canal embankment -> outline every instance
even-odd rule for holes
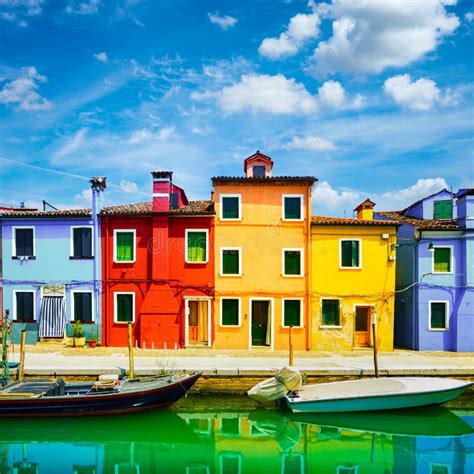
[[[288,364],[288,354],[283,351],[266,352],[260,351],[217,351],[209,349],[174,350],[156,350],[136,349],[134,358],[135,374],[139,376],[148,376],[170,370],[199,371],[203,373],[194,390],[199,393],[208,394],[230,393],[235,394],[242,394],[256,383],[275,374],[278,369]],[[123,348],[67,348],[60,346],[27,346],[25,361],[25,377],[47,377],[55,375],[66,378],[94,378],[99,374],[116,373],[122,368],[128,369],[128,354]],[[474,381],[474,353],[467,354],[438,352],[425,353],[401,350],[378,354],[379,376],[399,376],[450,377]],[[294,365],[299,368],[306,383],[316,383],[354,379],[374,376],[373,355],[368,349],[342,353],[320,352],[316,353],[294,352]],[[19,361],[19,350],[14,350],[10,356],[10,360]]]

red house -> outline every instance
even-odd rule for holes
[[[188,201],[185,191],[172,183],[172,172],[158,171],[153,172],[153,201],[107,207],[101,211],[102,267],[103,293],[103,344],[107,346],[127,346],[127,322],[133,322],[133,335],[135,343],[144,348],[179,348],[194,345],[211,345],[213,324],[214,264],[213,234],[214,230],[214,206],[212,200]]]

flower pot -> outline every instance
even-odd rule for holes
[[[93,348],[96,347],[97,341],[95,340],[90,340],[88,341],[89,347]]]
[[[81,338],[75,337],[74,340],[74,347],[84,347],[86,343],[86,338],[84,337],[79,337]]]

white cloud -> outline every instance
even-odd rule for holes
[[[467,12],[464,16],[465,20],[470,23],[474,21],[474,12]]]
[[[175,131],[175,127],[171,126],[161,128],[158,132],[154,132],[150,130],[145,128],[132,132],[130,137],[127,141],[128,144],[137,144],[154,140],[159,141],[163,141],[167,139],[173,135]]]
[[[290,142],[283,146],[284,149],[298,149],[312,151],[332,151],[337,148],[335,144],[331,141],[317,136],[300,137],[294,136]]]
[[[231,27],[235,25],[238,21],[237,19],[231,16],[227,15],[220,15],[217,13],[208,13],[208,16],[211,22],[211,23],[219,25],[222,29],[226,30]]]
[[[98,10],[102,0],[88,0],[90,1],[79,2],[81,3],[73,2],[69,3],[65,10],[67,14],[72,14],[85,15],[94,14],[98,13]]]
[[[298,83],[293,79],[288,79],[280,73],[274,76],[266,75],[248,74],[242,76],[239,82],[231,86],[225,87],[220,91],[216,92],[192,93],[191,97],[195,100],[215,99],[222,110],[228,113],[233,113],[248,110],[255,112],[264,112],[283,115],[296,114],[310,114],[317,111],[317,99],[307,91],[303,84]]]
[[[38,73],[35,67],[30,67],[21,68],[19,77],[6,83],[0,93],[0,104],[14,106],[22,110],[33,111],[49,109],[52,105],[50,101],[40,95],[37,91],[39,84],[43,83],[47,81],[46,77]]]
[[[15,21],[18,16],[34,16],[39,15],[42,11],[42,5],[44,2],[44,0],[0,0],[0,8],[1,12],[0,17],[7,21]]]
[[[139,190],[138,189],[137,183],[123,179],[120,182],[120,188],[123,192],[128,193],[135,193]]]
[[[333,0],[332,4],[322,3],[315,8],[321,16],[332,20],[332,36],[327,40],[319,43],[309,63],[308,69],[319,77],[342,72],[357,73],[379,73],[388,67],[404,67],[422,58],[429,53],[434,51],[443,39],[454,32],[460,24],[458,17],[446,11],[446,6],[455,4],[457,0],[426,0],[420,1],[384,0],[383,7],[377,0],[361,0],[355,1]]]
[[[63,157],[71,154],[77,151],[80,147],[88,131],[88,128],[81,128],[71,137],[66,140],[62,147],[57,150],[53,155],[53,158],[56,160]]]
[[[319,33],[320,17],[315,13],[310,14],[298,14],[291,18],[286,31],[282,32],[278,38],[265,38],[259,47],[259,51],[260,55],[274,60],[293,55],[297,53],[308,41],[317,37]]]
[[[400,106],[414,110],[426,111],[432,108],[437,104],[447,107],[458,105],[462,99],[461,91],[449,88],[442,93],[434,81],[426,78],[421,78],[415,81],[412,81],[410,74],[404,74],[391,77],[386,80],[383,87],[386,94],[392,98]]]
[[[93,54],[93,57],[99,61],[104,63],[108,62],[108,56],[106,52],[101,52]]]
[[[346,101],[346,94],[344,89],[340,83],[336,81],[328,80],[323,85],[318,88],[318,98],[320,105],[331,108],[340,109],[345,105]]]
[[[389,191],[382,194],[383,198],[407,205],[417,201],[422,198],[442,190],[449,187],[444,178],[437,178],[432,178],[418,179],[414,185],[397,191]]]
[[[81,203],[86,206],[91,206],[92,200],[92,195],[91,188],[88,188],[83,190],[79,193],[74,196],[75,201],[77,201]]]
[[[351,207],[351,212],[361,195],[355,191],[348,191],[346,190],[338,191],[332,188],[330,184],[326,181],[322,181],[317,184],[313,193],[313,202],[315,206],[320,206],[331,209],[335,209],[341,206],[347,205]]]

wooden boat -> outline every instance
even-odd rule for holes
[[[65,383],[62,379],[52,380],[29,380],[12,382],[0,390],[0,416],[18,416],[22,417],[45,416],[62,416],[103,415],[129,413],[161,408],[169,406],[184,396],[199,378],[202,373],[194,373],[189,375],[168,374],[164,376],[139,379],[107,380],[95,382],[81,382]]]
[[[292,412],[302,413],[343,412],[373,411],[402,409],[442,404],[455,398],[467,390],[473,384],[469,382],[450,379],[430,377],[398,377],[390,378],[389,377],[355,380],[309,385],[304,386],[299,392],[290,392],[283,398],[287,406]]]

